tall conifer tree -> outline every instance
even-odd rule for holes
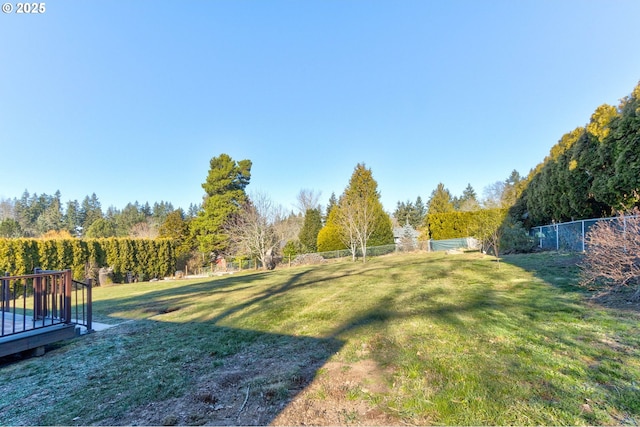
[[[245,190],[250,181],[252,161],[248,160],[234,161],[228,154],[221,154],[220,156],[212,158],[210,162],[210,168],[206,180],[202,185],[205,192],[202,209],[192,223],[192,231],[198,242],[200,250],[213,256],[225,252],[229,245],[229,236],[224,232],[224,227],[227,223],[240,209],[248,200]]]
[[[385,213],[380,200],[380,195],[377,189],[377,183],[373,178],[371,169],[366,168],[364,164],[358,164],[353,173],[348,186],[341,197],[338,206],[339,218],[338,222],[342,230],[342,234],[349,242],[348,246],[352,248],[352,252],[355,257],[354,247],[358,246],[361,250],[364,262],[366,262],[367,245],[381,245],[393,243],[393,233],[389,216]]]

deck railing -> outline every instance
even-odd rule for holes
[[[35,269],[34,274],[18,276],[9,276],[8,273],[0,278],[1,284],[0,298],[1,324],[1,337],[12,335],[31,330],[45,328],[53,325],[64,324],[77,324],[85,326],[90,332],[92,323],[91,300],[91,284],[86,284],[72,280],[72,270],[54,271]]]
[[[85,283],[78,281],[72,280],[72,311],[73,323],[84,326],[89,332],[93,331],[92,326],[92,287],[91,278]]]

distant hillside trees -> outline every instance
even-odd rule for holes
[[[95,193],[92,193],[91,197],[87,196],[83,199],[81,206],[81,212],[79,215],[79,222],[74,225],[74,230],[69,230],[73,232],[79,229],[82,230],[87,230],[93,223],[95,221],[103,217],[103,212],[98,198]]]
[[[399,226],[403,226],[407,224],[411,225],[415,230],[421,227],[424,221],[426,213],[426,208],[420,196],[419,195],[414,203],[408,200],[405,202],[398,202],[395,211],[393,212],[393,216]]]
[[[20,225],[17,221],[11,218],[7,218],[7,219],[0,221],[0,238],[20,238],[23,234]]]
[[[62,204],[59,190],[53,195],[30,193],[26,190],[19,199],[0,199],[0,237],[40,237],[51,232],[67,232],[73,237],[132,237],[151,238],[156,237],[158,228],[169,212],[173,211],[173,205],[163,201],[150,206],[148,202],[142,205],[137,202],[128,204],[121,210],[110,206],[104,214],[97,195],[86,196],[80,204],[76,199]]]

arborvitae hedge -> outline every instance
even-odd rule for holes
[[[72,269],[74,278],[79,281],[88,278],[97,279],[98,268],[112,266],[115,280],[120,281],[128,271],[137,275],[139,280],[147,280],[154,277],[162,277],[174,274],[176,263],[174,243],[169,239],[144,239],[110,238],[108,239],[90,239],[86,240],[72,239],[39,240],[35,239],[0,239],[0,273],[7,272],[11,275],[31,274],[36,267],[48,270]]]
[[[478,236],[478,233],[483,234],[481,230],[485,225],[485,221],[482,216],[495,211],[506,214],[506,209],[489,209],[491,210],[461,211],[457,211],[444,213],[432,214],[427,215],[427,222],[430,238],[434,240],[442,240]]]
[[[462,212],[456,211],[452,212],[431,214],[427,215],[427,223],[431,239],[436,240],[442,240],[468,237],[474,234],[477,213],[470,211]]]
[[[0,273],[8,272],[12,275],[20,275],[33,272],[34,268],[40,265],[37,241],[32,239],[0,239]]]

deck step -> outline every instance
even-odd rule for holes
[[[6,356],[29,350],[33,350],[55,342],[76,337],[76,324],[58,324],[43,328],[35,329],[12,335],[0,338],[0,357]]]

